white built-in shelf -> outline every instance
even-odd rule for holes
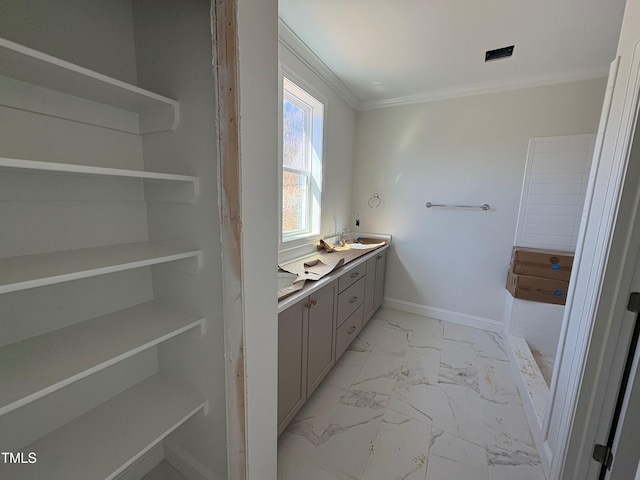
[[[51,162],[38,161],[0,157],[0,172],[20,172],[27,173],[60,174],[82,175],[139,179],[147,181],[176,183],[188,185],[188,192],[175,192],[163,195],[162,193],[156,195],[160,200],[184,203],[196,203],[199,193],[199,180],[197,176],[192,176],[158,172],[92,166]]]
[[[101,275],[137,268],[190,258],[195,258],[200,264],[201,254],[200,250],[189,250],[159,245],[147,241],[123,244],[20,256],[0,258],[0,294],[7,293]]]
[[[0,416],[55,391],[184,332],[203,324],[203,319],[149,302],[41,335],[0,348],[0,377],[2,384],[0,391]]]
[[[1,103],[13,107],[45,114],[140,134],[163,131],[174,130],[179,122],[179,105],[176,101],[119,80],[13,42],[0,38],[0,75],[8,80],[2,82],[3,91],[10,90],[10,94],[0,94]],[[56,110],[55,106],[70,102],[67,96],[85,101],[84,108],[78,104],[71,108],[61,108]],[[93,103],[103,115],[92,116],[84,112]],[[136,115],[125,121],[118,117],[117,111]],[[53,92],[54,96],[47,96],[45,92]],[[27,90],[29,85],[37,87],[32,90]],[[98,106],[104,106],[108,108],[100,110]]]
[[[195,414],[206,409],[206,402],[197,392],[185,385],[161,374],[157,374],[93,409],[22,449],[23,452],[36,452],[38,462],[31,464],[0,464],[0,477],[4,480],[111,480],[157,445],[174,430]]]
[[[44,173],[53,172],[86,175],[109,176],[175,182],[186,182],[197,183],[199,177],[166,173],[124,169],[111,168],[92,166],[61,163],[26,160],[0,157],[0,170],[12,170],[28,172],[39,172]]]

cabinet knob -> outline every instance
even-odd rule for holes
[[[354,333],[356,329],[356,326],[355,325],[350,327],[347,333],[349,334],[349,335]]]
[[[349,300],[349,303],[353,303],[357,301],[358,299],[358,297],[357,296],[353,296],[355,297],[351,297]]]
[[[355,272],[351,274],[350,277],[352,278],[356,278],[359,274],[359,272]]]
[[[377,257],[378,261],[380,258],[381,260],[383,256],[381,255],[383,254],[379,254]]]
[[[317,300],[316,299],[312,299],[311,301],[311,305],[315,305],[317,304]]]

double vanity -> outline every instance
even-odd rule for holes
[[[316,281],[307,281],[302,289],[278,302],[278,435],[284,430],[347,348],[381,305],[383,296],[386,255],[390,244],[386,242],[383,246],[371,247],[371,251],[364,254]]]

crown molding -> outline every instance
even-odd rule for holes
[[[608,65],[593,68],[556,74],[550,74],[531,77],[527,77],[499,82],[494,82],[464,86],[455,88],[435,90],[419,94],[380,100],[360,102],[357,108],[358,111],[364,111],[390,107],[430,102],[477,95],[487,94],[566,83],[608,77]]]
[[[353,109],[357,111],[361,102],[328,66],[297,36],[290,27],[279,18],[278,23],[279,43],[288,50],[306,66],[323,80]]]
[[[361,101],[342,81],[296,34],[280,17],[278,21],[279,43],[330,86],[350,107],[357,111],[363,111],[407,105],[433,102],[471,96],[504,92],[600,78],[606,78],[608,74],[608,65],[562,73],[523,77],[499,82],[489,82],[458,87],[441,89],[410,95],[380,100]]]

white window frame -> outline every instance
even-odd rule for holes
[[[320,234],[321,226],[321,201],[323,186],[323,152],[326,139],[325,128],[327,104],[326,98],[305,82],[291,70],[281,65],[279,97],[279,152],[280,156],[279,181],[280,192],[279,199],[279,218],[280,248],[287,247],[307,241]],[[311,120],[307,134],[309,139],[308,149],[310,171],[299,171],[294,168],[284,166],[282,138],[283,103],[285,96],[285,86],[289,95],[295,99],[294,103],[298,104],[305,109],[310,109]],[[308,194],[308,217],[307,228],[285,234],[282,229],[283,187],[283,175],[285,171],[309,175]]]

